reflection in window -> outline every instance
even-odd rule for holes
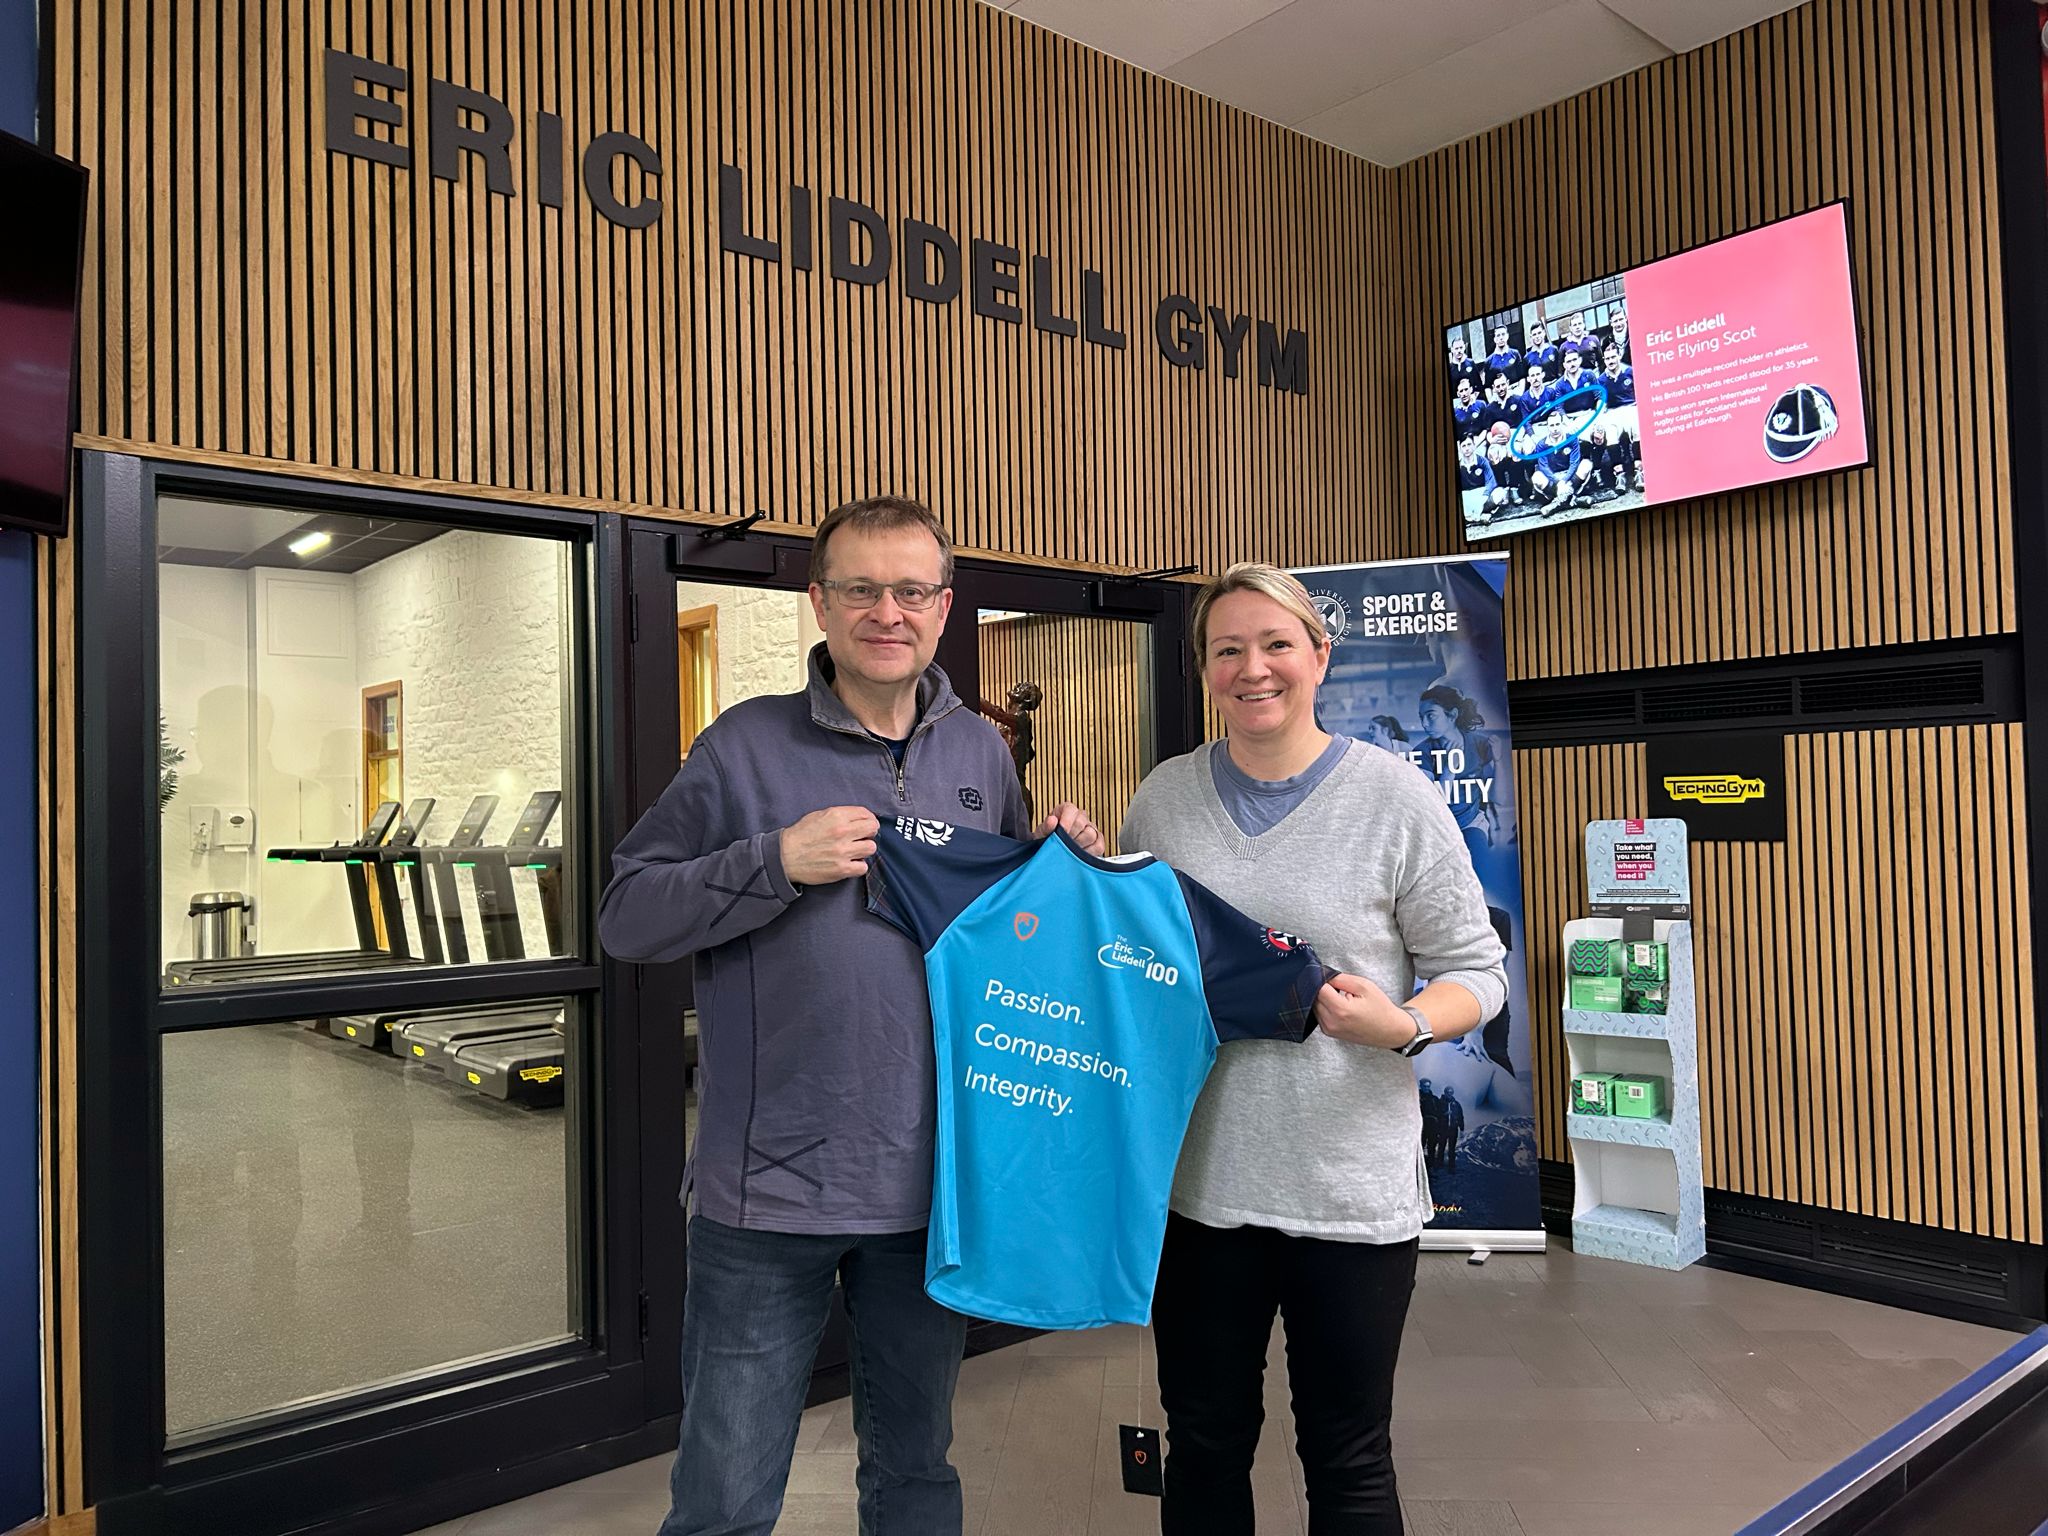
[[[572,1337],[565,1101],[575,1069],[576,1014],[558,999],[260,1025],[167,1036],[163,1043],[165,1394],[167,1430],[173,1441],[249,1417],[449,1365]]]
[[[165,497],[159,504],[160,685],[167,746],[183,753],[176,787],[161,811],[162,947],[167,985],[183,986],[345,974],[401,966],[568,954],[560,901],[563,851],[576,832],[563,796],[564,734],[570,708],[570,548],[558,540],[410,522]],[[235,932],[222,933],[220,912],[236,912]]]
[[[684,718],[690,718],[693,693],[699,708],[699,730],[722,710],[751,697],[799,692],[806,686],[808,653],[823,638],[806,593],[680,580],[676,585],[679,637],[688,631],[708,632],[716,638],[708,653],[700,652],[709,669],[693,676],[679,675]]]
[[[678,683],[681,757],[687,758],[698,734],[718,715],[718,610],[714,604],[678,613]]]
[[[1112,847],[1135,788],[1154,763],[1150,630],[1142,624],[1097,618],[984,610],[979,613],[980,698],[1010,718],[997,723],[1014,747],[1027,721],[1030,756],[1019,774],[1034,812],[1067,800],[1087,809]]]

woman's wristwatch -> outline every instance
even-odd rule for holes
[[[1427,1017],[1417,1008],[1410,1004],[1401,1004],[1401,1008],[1415,1023],[1416,1031],[1413,1037],[1406,1045],[1395,1048],[1400,1055],[1411,1058],[1416,1056],[1434,1041],[1433,1031]]]

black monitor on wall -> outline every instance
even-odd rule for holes
[[[1847,206],[1839,200],[1669,257],[1511,303],[1448,328],[1440,400],[1453,425],[1458,494],[1467,539],[1488,539],[1634,509],[1865,466],[1871,458]]]
[[[60,536],[67,532],[71,441],[76,422],[78,328],[87,180],[85,169],[0,131],[0,187],[6,188],[7,237],[0,241],[0,525]]]

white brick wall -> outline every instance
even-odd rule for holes
[[[362,687],[401,682],[405,798],[431,795],[439,800],[425,838],[430,845],[446,839],[473,795],[495,793],[500,802],[486,842],[503,841],[533,791],[563,789],[564,696],[562,670],[566,632],[565,548],[555,540],[456,530],[373,565],[358,576],[356,612],[358,673]],[[517,872],[528,955],[547,953],[529,876]],[[566,801],[547,839],[560,846],[576,836]]]
[[[757,695],[795,692],[804,688],[806,658],[810,644],[819,636],[805,593],[685,582],[677,582],[677,612],[712,606],[718,608],[719,704],[721,709]]]

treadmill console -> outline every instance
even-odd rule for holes
[[[397,802],[381,802],[376,808],[369,820],[362,835],[357,841],[357,847],[370,848],[381,845],[391,830],[400,813],[400,807]]]
[[[478,845],[494,816],[498,800],[498,796],[486,794],[474,797],[454,833],[449,839],[446,846],[451,849],[472,848]]]
[[[509,848],[530,848],[539,846],[555,815],[561,800],[560,791],[539,791],[530,798],[505,846]]]
[[[436,805],[436,799],[429,797],[424,797],[415,800],[407,807],[390,839],[388,846],[396,848],[411,847],[417,842]]]

